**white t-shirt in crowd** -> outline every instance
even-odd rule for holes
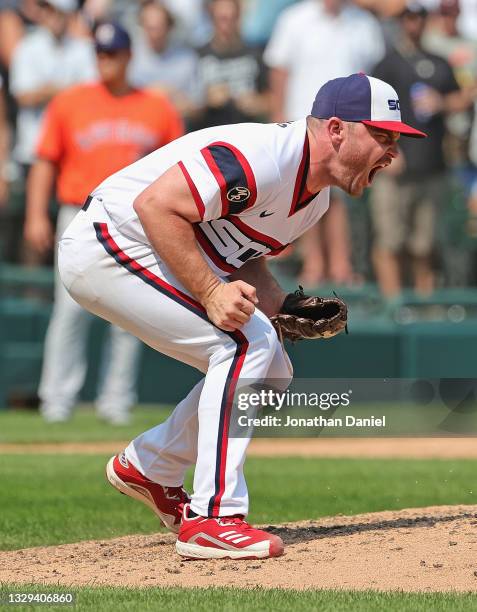
[[[97,74],[96,60],[92,43],[86,40],[65,37],[59,41],[47,30],[39,27],[25,36],[19,44],[14,53],[10,70],[10,91],[15,96],[27,93],[44,86],[51,84],[64,88],[77,83],[95,79]],[[34,161],[36,144],[45,105],[33,107],[20,107],[17,116],[17,133],[13,156],[19,163],[30,164]]]
[[[384,54],[384,41],[379,23],[372,15],[356,7],[345,6],[337,17],[325,12],[319,0],[305,0],[283,11],[279,18],[270,41],[264,53],[264,61],[271,68],[285,68],[288,72],[288,81],[286,89],[285,112],[285,120],[295,120],[310,113],[311,107],[317,92],[322,85],[329,80],[362,71],[368,74]]]

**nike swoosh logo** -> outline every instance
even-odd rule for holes
[[[274,214],[274,212],[267,213],[267,211],[262,211],[259,216],[260,217],[262,218],[270,216]]]

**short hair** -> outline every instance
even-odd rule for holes
[[[171,29],[175,26],[176,22],[175,18],[171,12],[163,3],[158,0],[142,0],[139,12],[139,16],[141,17],[145,9],[149,7],[153,7],[159,9],[165,15],[168,28]]]
[[[235,5],[238,12],[241,12],[242,8],[242,4],[241,0],[228,0],[235,4]],[[207,5],[209,9],[217,2],[222,1],[220,0],[207,0]]]

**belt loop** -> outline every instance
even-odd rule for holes
[[[91,195],[88,195],[82,208],[83,211],[86,211],[88,208],[93,198]]]

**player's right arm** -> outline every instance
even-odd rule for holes
[[[24,229],[24,236],[28,243],[39,253],[45,253],[52,248],[54,241],[54,229],[49,216],[49,201],[54,188],[58,164],[63,154],[64,148],[64,127],[61,97],[58,97],[47,107],[37,145],[37,159],[30,171],[27,183],[26,206],[26,213]]]
[[[56,166],[48,160],[40,159],[35,162],[30,171],[27,182],[26,201],[26,212],[24,228],[24,235],[25,239],[35,251],[41,254],[45,254],[53,247],[54,239],[54,229],[48,213],[49,205],[49,201],[53,190],[56,174]]]
[[[176,164],[155,181],[138,196],[134,202],[134,208],[152,246],[180,282],[206,309],[209,319],[220,328],[226,331],[232,331],[240,328],[251,318],[257,301],[255,288],[242,280],[229,283],[222,282],[214,273],[205,261],[196,242],[193,225],[202,221],[202,217],[193,196],[189,185],[180,166]]]

